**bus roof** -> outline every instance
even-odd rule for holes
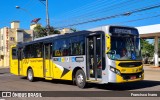
[[[32,41],[35,41],[45,39],[57,36],[62,35],[63,34],[55,34],[51,35],[43,37],[36,38]]]
[[[91,33],[95,33],[92,31],[80,31],[72,33],[58,34],[52,35],[38,38],[34,40],[29,42],[20,43],[16,46],[23,47],[25,45],[27,45],[41,42],[45,43],[49,41],[52,41],[53,39],[57,39],[69,37],[77,35],[82,35],[83,34],[87,35]],[[96,32],[98,32],[97,30]],[[99,30],[99,32],[100,32],[100,31]]]

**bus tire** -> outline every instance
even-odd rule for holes
[[[31,82],[35,81],[34,80],[34,74],[32,69],[30,67],[27,72],[27,79]]]
[[[76,85],[80,88],[84,88],[86,84],[86,79],[84,71],[80,69],[80,70],[77,71],[75,77]]]

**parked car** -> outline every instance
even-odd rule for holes
[[[148,63],[151,64],[153,64],[155,59],[153,58],[155,57],[149,57],[148,59]],[[158,62],[160,62],[160,57],[159,55]]]

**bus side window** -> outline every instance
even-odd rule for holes
[[[85,45],[84,44],[85,40],[84,36],[75,36],[77,37],[72,37],[71,39],[71,43],[72,47],[71,45],[72,49],[71,47],[71,53],[73,56],[76,55],[84,55],[85,53]]]
[[[42,57],[42,43],[37,43],[39,44],[35,44],[35,57],[38,58]]]
[[[23,49],[23,54],[24,58],[27,58],[27,55],[26,48]]]
[[[55,57],[60,56],[60,54],[58,44],[58,40],[54,40],[56,41],[52,41],[54,42],[52,48],[53,52],[52,50],[53,54],[52,52],[53,55],[51,56]]]
[[[61,39],[59,40],[55,40],[54,43],[53,48],[52,46],[53,50],[53,56],[57,56],[55,57],[62,56],[69,56],[70,54],[71,49],[70,51],[71,47],[70,49],[70,39]]]
[[[12,59],[17,59],[17,49],[16,48],[12,48]]]
[[[63,47],[62,51],[63,49],[62,56],[69,56],[70,52],[69,48],[70,49],[69,45],[70,47],[70,39],[64,39],[63,41],[63,45],[62,49]]]
[[[24,58],[41,58],[42,56],[42,43],[38,43],[34,44],[28,45],[23,49],[24,54]]]
[[[63,39],[54,40],[53,43],[54,41],[53,45],[54,44],[52,48],[53,51],[52,52],[53,56],[52,54],[53,57],[64,56],[69,56],[84,55],[85,53],[85,40],[84,36],[74,36],[74,37]]]

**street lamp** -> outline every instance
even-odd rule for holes
[[[16,6],[15,5],[16,9],[20,9],[27,13],[28,13],[28,14],[32,19],[33,17],[33,15],[26,9],[20,7],[20,6]],[[33,32],[32,40],[34,40],[34,29]]]
[[[20,6],[16,6],[15,5],[16,9],[20,9],[24,11],[29,14],[30,17],[33,18],[32,14],[27,10],[23,8],[20,7]]]

